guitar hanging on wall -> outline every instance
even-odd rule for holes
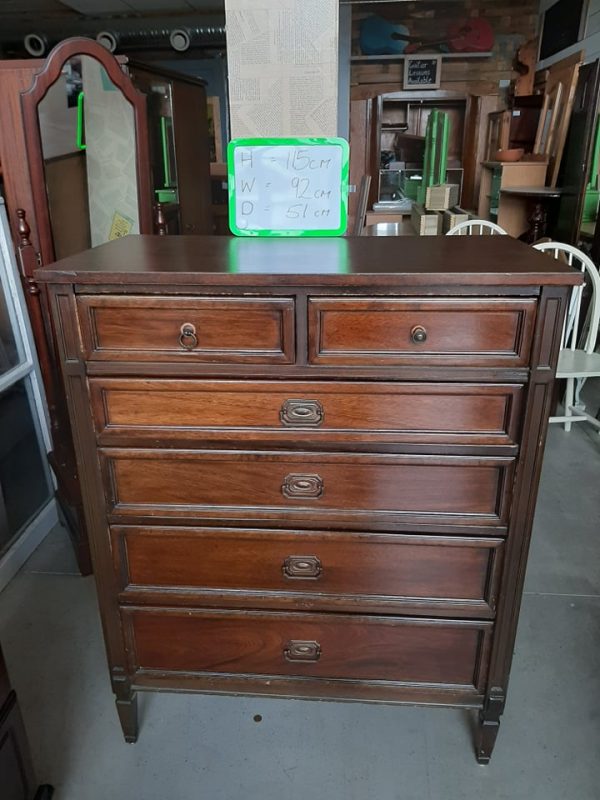
[[[465,18],[452,23],[447,27],[445,38],[428,40],[423,37],[412,36],[405,25],[392,23],[381,17],[373,15],[361,21],[359,43],[363,55],[397,55],[420,52],[434,48],[436,52],[471,52],[478,53],[491,51],[494,45],[494,33],[488,21],[480,17]]]

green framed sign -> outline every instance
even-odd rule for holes
[[[227,150],[230,230],[237,236],[280,237],[309,237],[342,236],[347,230],[347,216],[349,164],[349,146],[346,140],[336,137],[302,137],[298,138],[244,138],[230,141]]]

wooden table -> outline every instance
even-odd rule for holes
[[[497,216],[494,220],[510,235],[517,238],[528,229],[528,224],[526,204],[522,198],[502,194],[502,190],[513,187],[534,186],[544,187],[547,173],[547,163],[543,161],[534,161],[504,162],[487,161],[482,163],[482,169],[478,210],[478,216],[483,219],[491,219],[490,206],[494,171],[500,170],[500,192]]]
[[[514,186],[501,188],[501,194],[523,199],[532,206],[528,217],[529,229],[518,238],[530,245],[546,235],[547,217],[547,208],[544,204],[549,200],[559,199],[563,192],[560,188],[540,186]]]

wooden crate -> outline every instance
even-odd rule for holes
[[[444,211],[456,205],[459,200],[459,184],[440,184],[428,187],[426,191],[425,208],[431,211]]]
[[[442,215],[436,212],[429,212],[421,205],[414,203],[411,214],[411,222],[417,234],[422,235],[439,235],[441,231]]]
[[[442,230],[444,234],[446,233],[456,225],[462,222],[468,221],[470,217],[469,213],[463,209],[457,206],[454,207],[443,212],[443,217]]]

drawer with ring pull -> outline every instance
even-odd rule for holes
[[[455,299],[405,298],[372,298],[312,297],[309,301],[309,362],[316,365],[363,366],[416,365],[439,366],[518,367],[527,366],[535,319],[536,300],[527,298],[459,298]]]
[[[281,364],[293,363],[295,359],[294,326],[294,300],[290,298],[219,297],[88,296],[83,294],[77,300],[85,357],[91,361],[186,362]]]

